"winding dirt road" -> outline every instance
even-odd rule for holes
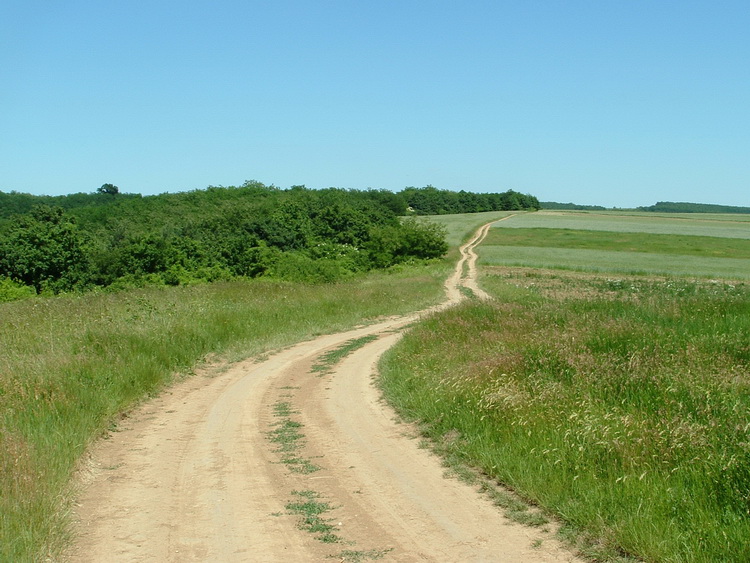
[[[264,358],[239,362],[220,372],[198,374],[141,407],[122,422],[120,429],[94,447],[76,511],[76,539],[65,560],[88,562],[210,562],[365,561],[513,561],[571,561],[575,558],[556,543],[550,533],[512,523],[472,487],[445,476],[439,459],[420,446],[411,427],[396,422],[394,413],[382,403],[372,381],[379,356],[397,341],[401,329],[419,317],[419,313],[304,342]],[[476,286],[475,248],[490,227],[485,225],[461,251],[461,259],[446,286],[446,308],[462,299],[461,285],[483,298],[489,297]],[[321,356],[357,339],[363,345],[323,372]],[[326,508],[318,520],[330,528],[321,532],[302,529],[303,509]],[[283,429],[297,432],[282,436]]]

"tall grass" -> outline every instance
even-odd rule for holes
[[[38,561],[55,554],[65,540],[70,478],[77,460],[91,441],[109,427],[116,415],[169,383],[178,374],[184,374],[206,358],[239,359],[319,334],[339,330],[377,317],[411,311],[439,301],[447,265],[439,264],[429,267],[400,269],[389,274],[378,273],[335,285],[309,285],[256,281],[219,283],[187,287],[142,289],[119,293],[39,299],[0,304],[0,514],[0,561]]]
[[[495,303],[469,303],[438,314],[412,330],[382,361],[382,386],[387,396],[405,416],[425,422],[425,433],[448,444],[463,459],[560,516],[572,528],[597,540],[599,546],[653,561],[750,561],[750,287],[744,284],[637,279],[614,279],[503,270],[504,274],[486,277],[483,287],[499,298]]]

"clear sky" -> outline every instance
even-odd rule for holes
[[[114,183],[124,192],[150,194],[237,185],[251,179],[285,188],[290,186],[394,189],[431,184],[442,189],[495,192],[513,189],[543,200],[633,208],[666,200],[750,206],[750,1],[632,0],[396,1],[182,0],[1,0],[0,5],[0,190],[52,195],[94,191],[104,183]]]

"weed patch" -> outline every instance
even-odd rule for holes
[[[314,464],[307,458],[299,456],[299,451],[304,445],[304,435],[301,431],[302,423],[292,420],[291,416],[295,414],[289,402],[279,400],[274,406],[274,415],[277,420],[273,425],[273,429],[267,434],[270,441],[277,446],[276,453],[280,454],[282,463],[286,465],[294,473],[307,474],[319,471],[320,467]]]
[[[342,562],[351,563],[357,563],[368,560],[380,560],[393,550],[391,549],[380,550],[376,549],[366,550],[342,550],[339,554],[330,556],[330,558],[335,558]]]
[[[331,519],[322,516],[333,509],[329,502],[319,500],[320,496],[317,492],[309,490],[291,492],[299,499],[286,504],[286,508],[290,513],[301,517],[298,526],[302,529],[315,535],[318,540],[324,543],[337,543],[343,540],[334,532],[338,528],[331,523]]]
[[[280,400],[273,405],[274,417],[277,419],[268,435],[269,441],[277,445],[276,452],[281,455],[281,462],[287,465],[290,471],[294,473],[306,474],[318,471],[322,468],[314,464],[308,459],[299,454],[304,445],[303,425],[292,418],[296,413],[290,401]],[[338,533],[338,526],[332,524],[332,519],[324,516],[335,508],[327,501],[323,500],[320,493],[309,489],[291,491],[296,500],[288,502],[285,507],[289,514],[300,516],[298,527],[314,535],[316,539],[324,543],[340,543],[344,541]],[[390,550],[360,550],[348,549],[335,556],[341,561],[355,562],[380,558]],[[371,336],[347,342],[342,346],[325,355],[327,362],[317,364],[327,367],[330,362],[337,362],[348,353],[372,340]],[[284,387],[283,390],[291,391],[294,387]],[[291,393],[284,395],[291,399]],[[353,546],[355,542],[346,542]]]

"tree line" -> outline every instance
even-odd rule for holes
[[[422,188],[408,187],[398,193],[385,190],[369,190],[365,192],[369,198],[379,201],[398,215],[432,215],[470,213],[507,210],[539,210],[542,206],[536,197],[511,190],[497,193],[479,193],[439,189],[429,185]],[[85,207],[105,207],[130,199],[145,199],[151,201],[156,198],[168,197],[168,193],[157,196],[145,196],[120,192],[119,188],[112,184],[104,184],[93,193],[77,193],[57,196],[33,195],[15,191],[7,192],[0,191],[0,221],[16,215],[28,213],[36,206],[41,204],[71,210]],[[245,186],[252,184],[261,185],[257,182],[246,182]],[[209,190],[217,188],[209,186]]]
[[[457,192],[439,189],[432,186],[421,188],[408,187],[398,194],[403,200],[407,207],[406,211],[420,215],[458,214],[510,210],[540,210],[540,203],[536,197],[528,194],[522,194],[513,190],[500,193],[477,193],[462,191]]]
[[[177,285],[191,282],[265,276],[296,281],[329,282],[372,269],[385,268],[410,261],[440,258],[447,250],[444,231],[435,224],[404,216],[487,210],[482,200],[514,210],[529,202],[512,192],[506,198],[468,197],[464,193],[428,188],[408,188],[399,194],[383,190],[309,189],[301,185],[283,189],[252,181],[237,187],[210,187],[204,190],[152,196],[121,194],[116,186],[107,183],[94,194],[76,194],[49,199],[45,196],[0,192],[0,202],[4,218],[0,218],[0,300],[31,293],[53,293],[157,284]]]
[[[575,210],[598,211],[606,210],[607,208],[603,206],[593,205],[585,205],[570,203],[550,202],[540,201],[541,209],[550,210]]]
[[[706,213],[739,214],[746,214],[750,213],[750,207],[730,206],[714,204],[705,204],[682,202],[658,202],[651,206],[637,208],[638,211],[677,213]]]

